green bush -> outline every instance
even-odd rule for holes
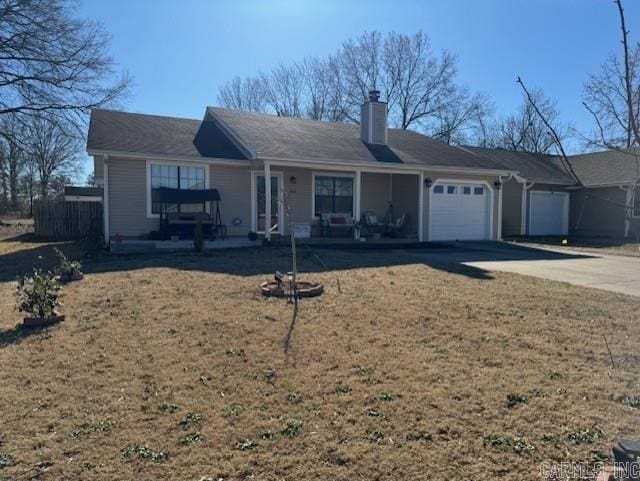
[[[204,239],[203,228],[201,220],[198,220],[195,226],[194,231],[194,250],[197,252],[202,252],[204,247]]]
[[[62,251],[55,247],[55,251],[59,259],[59,264],[57,268],[57,274],[65,276],[76,276],[81,274],[82,265],[80,261],[72,261],[68,259]]]
[[[60,286],[51,272],[34,269],[34,273],[31,277],[27,276],[23,276],[18,278],[17,294],[19,311],[28,313],[36,317],[48,317],[56,315],[55,309],[60,305],[61,292],[60,294]]]

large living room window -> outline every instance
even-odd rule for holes
[[[323,176],[317,175],[314,180],[315,198],[315,216],[326,213],[347,213],[353,216],[353,184],[354,180],[352,177],[332,176]]]
[[[206,185],[205,182],[205,167],[158,164],[151,164],[150,175],[151,186],[152,214],[160,214],[160,204],[157,200],[158,190],[159,187],[165,187],[183,189],[204,189]],[[201,204],[169,204],[167,207],[167,212],[202,212],[205,207]]]

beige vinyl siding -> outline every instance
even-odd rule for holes
[[[504,237],[509,236],[517,236],[521,235],[522,219],[522,193],[523,185],[514,179],[512,179],[503,183],[503,201],[502,220],[503,224],[502,229]]]
[[[365,173],[361,173],[361,213],[363,214],[368,211],[374,212],[379,220],[382,222],[387,211],[390,199],[390,174],[376,173]]]
[[[231,236],[240,235],[247,235],[251,228],[251,173],[248,167],[244,166],[232,166],[210,165],[210,188],[218,189],[221,197],[220,207],[223,224],[227,224],[227,234]],[[232,221],[236,218],[240,220],[240,225],[234,225]]]
[[[158,229],[159,225],[158,219],[151,219],[147,218],[146,204],[147,200],[146,183],[146,160],[111,158],[108,161],[109,215],[111,236],[119,235],[127,237],[136,237]]]
[[[159,228],[159,218],[147,218],[147,162],[143,159],[111,158],[109,162],[109,212],[111,237],[117,234],[127,237],[135,237],[144,236]],[[251,180],[249,168],[245,166],[229,166],[209,165],[210,187],[218,189],[222,199],[220,206],[223,223],[227,225],[228,235],[245,235],[251,230]],[[241,220],[240,226],[234,226],[232,220],[237,217]],[[177,165],[182,163],[177,161],[171,163]]]
[[[419,175],[392,174],[392,200],[394,215],[397,219],[400,215],[406,214],[406,234],[412,236],[417,236],[418,228],[419,197],[418,193]]]
[[[283,189],[287,194],[290,212],[293,222],[310,222],[312,215],[312,203],[311,199],[312,193],[312,171],[308,169],[296,168],[286,168],[280,171],[283,173]],[[286,215],[285,211],[284,233],[288,233]],[[295,184],[291,182],[291,177],[295,177]]]
[[[623,206],[626,200],[626,193],[618,187],[594,188],[587,189],[587,197],[585,202],[585,193],[582,189],[570,191],[570,202],[569,231],[571,235],[594,237],[624,238],[625,222],[625,214]]]

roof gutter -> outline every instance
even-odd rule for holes
[[[127,158],[148,160],[197,162],[211,164],[220,164],[233,165],[233,164],[245,166],[250,165],[251,161],[247,159],[234,159],[222,158],[169,155],[149,154],[135,152],[117,151],[98,149],[87,149],[87,154],[91,156],[103,156],[107,155],[111,158],[116,157],[123,157]]]
[[[493,169],[480,169],[472,167],[458,167],[416,164],[378,163],[374,165],[370,163],[346,160],[340,160],[298,159],[294,160],[282,158],[261,156],[258,152],[257,161],[264,161],[281,165],[295,167],[307,167],[311,168],[324,166],[328,166],[336,170],[366,170],[385,171],[389,170],[398,171],[406,171],[410,173],[419,171],[430,172],[434,171],[446,173],[454,173],[484,175],[508,176],[517,174],[517,171]]]
[[[572,190],[586,188],[600,188],[617,187],[621,187],[633,185],[635,181],[626,181],[622,182],[609,183],[597,184],[584,184],[581,186],[572,186],[567,188]]]

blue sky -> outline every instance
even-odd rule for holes
[[[268,70],[279,63],[334,52],[344,40],[368,30],[410,33],[422,30],[430,36],[434,50],[447,49],[459,56],[459,81],[473,89],[485,92],[493,99],[499,112],[508,114],[521,102],[521,92],[514,79],[519,74],[530,88],[539,87],[556,100],[564,120],[579,128],[589,128],[589,119],[580,103],[582,85],[588,74],[597,72],[608,53],[620,49],[617,11],[612,0],[398,0],[392,1],[356,0],[83,0],[79,15],[102,22],[113,37],[111,52],[115,60],[135,77],[134,93],[124,106],[127,111],[200,118],[206,106],[215,104],[218,88],[230,78]],[[640,39],[640,1],[626,0],[624,4],[632,40]]]

